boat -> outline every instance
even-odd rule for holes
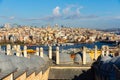
[[[36,53],[36,50],[31,49],[27,49],[27,53],[29,54],[33,54]],[[25,50],[21,51],[24,52],[24,51]]]
[[[106,40],[102,40],[99,42],[104,43],[116,44],[117,41],[110,41]]]
[[[94,59],[94,55],[95,51],[93,50],[91,50],[87,53],[89,53],[91,58],[92,58],[92,61]],[[97,50],[97,57],[100,56],[101,52],[100,50]]]

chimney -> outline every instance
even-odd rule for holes
[[[83,65],[87,64],[86,63],[86,49],[87,48],[83,47]]]
[[[24,57],[28,58],[27,57],[27,46],[24,45],[24,49],[23,52],[24,50],[23,54],[24,52]]]
[[[39,49],[40,48],[36,47],[36,55],[39,56]]]
[[[52,59],[52,48],[53,47],[49,46],[49,58]]]
[[[43,57],[43,48],[41,46],[40,51],[40,56]]]
[[[95,44],[95,50],[94,55],[94,59],[97,60],[97,46]]]
[[[8,49],[6,49],[7,55],[11,55],[11,45],[9,44],[8,43],[6,48]]]
[[[59,64],[59,47],[56,47],[56,64]]]

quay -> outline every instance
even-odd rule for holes
[[[0,79],[5,80],[55,80],[59,79],[68,80],[99,80],[99,78],[100,72],[99,74],[99,70],[101,69],[97,68],[103,64],[101,62],[101,65],[97,66],[100,60],[101,61],[102,59],[103,63],[108,58],[104,59],[104,57],[108,56],[112,56],[114,57],[118,56],[117,60],[118,59],[120,59],[119,57],[120,53],[120,49],[118,46],[117,53],[115,54],[110,51],[110,50],[109,46],[103,45],[99,55],[97,46],[95,46],[92,53],[89,52],[87,47],[83,47],[81,51],[73,54],[61,53],[59,48],[57,45],[55,53],[53,53],[52,48],[53,47],[49,46],[48,55],[46,54],[44,54],[44,49],[41,47],[36,47],[36,51],[35,49],[34,53],[30,53],[27,51],[27,47],[25,44],[22,51],[19,45],[13,45],[7,44],[6,47],[6,51],[0,51]],[[97,70],[99,75],[94,74],[95,70]],[[119,68],[120,67],[116,65],[118,64],[113,64],[117,67],[115,68]],[[105,80],[104,78],[102,79],[100,79],[101,80]],[[117,69],[115,70],[119,72]],[[116,75],[115,78],[117,77]],[[119,78],[117,79],[119,80]],[[91,54],[93,55],[90,55]]]

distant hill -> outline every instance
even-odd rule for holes
[[[109,28],[111,29],[107,29],[101,30],[107,32],[112,32],[116,34],[120,35],[120,28]]]

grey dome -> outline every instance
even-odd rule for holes
[[[38,63],[40,66],[45,65],[45,60],[39,56],[33,55],[30,57],[30,60],[32,60]]]
[[[27,73],[27,77],[28,76],[35,71],[36,67],[36,66],[40,66],[36,64],[34,61],[24,57],[21,57],[21,61],[22,61],[24,65],[28,67]]]
[[[80,54],[76,54],[74,60],[74,62],[79,63],[79,64],[82,63],[82,59]]]
[[[110,71],[111,67],[112,69],[112,64],[108,63],[110,62],[110,60],[106,60],[108,61],[103,62],[101,66],[100,67],[101,70],[106,71]]]
[[[69,54],[74,53],[74,49],[70,48],[71,49],[63,50],[62,49],[61,53],[65,53]]]
[[[3,77],[8,75],[16,70],[16,68],[11,61],[6,55],[0,54],[0,68],[1,70],[0,75],[0,79],[4,78]]]
[[[91,63],[92,61],[92,59],[88,53],[86,53],[86,61],[87,63]],[[83,57],[83,52],[82,54],[82,59]]]
[[[21,59],[23,59],[21,57],[13,56],[7,56],[11,61],[13,64],[17,69],[17,70],[14,74],[14,78],[16,78],[25,72],[28,68],[25,64],[24,66],[24,64]]]
[[[36,72],[37,73],[41,70],[43,74],[46,70],[47,70],[50,64],[50,62],[48,57],[45,53],[43,56],[43,58],[39,56],[32,55],[30,59],[34,61],[38,66],[39,64],[39,66],[35,68],[37,69]]]
[[[64,64],[73,63],[73,59],[71,58],[70,54],[64,53],[60,53],[60,57],[59,55],[60,59],[60,64]]]
[[[4,50],[0,50],[0,54],[5,54],[5,51]]]
[[[104,62],[112,59],[110,56],[103,56],[103,58],[102,56],[100,61]]]
[[[120,69],[120,56],[119,56],[112,58],[110,62],[115,65]]]
[[[45,67],[47,63],[46,63],[44,59],[39,56],[32,55],[30,59],[31,60],[37,65],[36,68],[36,73],[38,73],[43,70],[44,70]],[[48,66],[47,67],[48,69]]]
[[[117,57],[113,57],[110,62],[113,63],[115,63],[120,57],[118,55]]]
[[[98,62],[99,65],[96,65],[96,67],[94,67],[95,74],[96,73],[99,75],[95,75],[99,78],[103,78],[105,80],[108,78],[110,80],[116,80],[116,71],[114,66],[112,65],[116,65],[120,70],[120,57],[119,56],[115,57],[112,58],[108,56],[103,56],[105,57],[101,56],[99,57],[101,58]]]
[[[42,58],[47,62],[49,61],[49,59],[47,55],[45,54],[44,53]]]
[[[88,53],[86,55],[86,62],[91,63],[92,61],[92,59]]]

